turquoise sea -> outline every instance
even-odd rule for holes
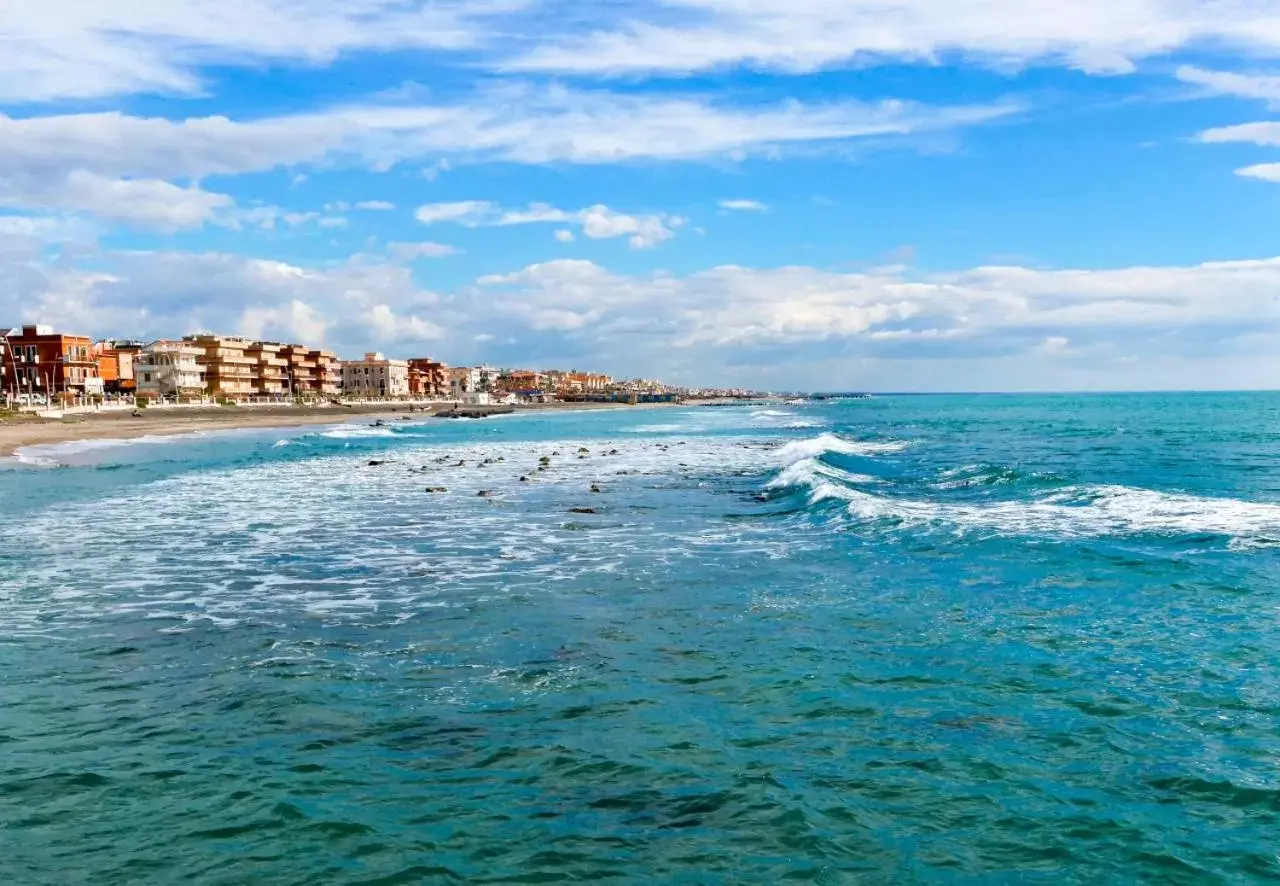
[[[784,883],[1244,883],[1280,880],[1280,394],[882,397],[863,401],[520,415],[477,422],[420,421],[29,449],[0,469],[0,882],[17,884]]]

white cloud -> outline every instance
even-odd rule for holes
[[[410,261],[422,258],[442,258],[458,254],[462,251],[451,245],[427,241],[428,242],[392,242],[387,245],[387,253],[396,258],[403,261]]]
[[[585,34],[575,32],[554,42],[536,43],[527,54],[504,65],[507,70],[619,75],[640,72],[692,72],[737,65],[790,73],[885,62],[936,63],[950,55],[1004,68],[1039,64],[1064,65],[1094,73],[1129,73],[1141,60],[1202,44],[1219,44],[1259,56],[1280,55],[1280,17],[1273,3],[1193,2],[1178,0],[987,0],[666,0],[627,6],[625,13]]]
[[[726,266],[686,275],[615,273],[588,261],[552,261],[486,277],[443,298],[416,285],[409,267],[361,256],[337,267],[315,268],[214,253],[104,253],[87,266],[65,261],[47,265],[36,248],[10,255],[0,248],[0,314],[17,322],[37,320],[96,335],[164,336],[205,329],[308,340],[318,337],[346,354],[377,348],[408,355],[432,341],[446,358],[484,343],[520,341],[532,350],[508,352],[514,362],[552,352],[620,374],[642,373],[782,387],[862,387],[851,367],[874,364],[878,385],[889,388],[1258,386],[1269,382],[1280,363],[1280,258],[1191,266],[1049,271],[1002,265],[917,277],[902,269],[847,274],[803,266],[766,269]]]
[[[574,242],[576,238],[573,232],[567,229],[560,229],[555,232],[555,238],[558,242],[566,244]]]
[[[470,226],[476,224],[475,220],[487,216],[496,210],[496,206],[488,201],[458,201],[460,202],[437,203],[420,206],[415,213],[415,219],[424,224],[432,224],[440,222],[452,222]]]
[[[32,210],[54,209],[89,213],[101,219],[164,232],[170,232],[199,227],[215,218],[218,211],[230,208],[235,203],[229,196],[210,192],[195,186],[183,187],[155,179],[116,179],[81,170],[73,170],[65,174],[44,178],[16,175],[10,178],[0,177],[0,206]]]
[[[1265,147],[1280,147],[1280,122],[1256,122],[1212,129],[1200,133],[1198,137],[1201,142],[1214,144],[1219,143],[1249,143]],[[1266,162],[1247,166],[1236,170],[1236,175],[1271,182],[1280,182],[1280,163]]]
[[[675,230],[685,224],[685,218],[666,214],[630,215],[617,212],[601,204],[575,211],[568,211],[546,204],[534,203],[522,210],[504,209],[489,201],[466,201],[454,203],[429,204],[419,208],[415,216],[423,223],[450,222],[469,227],[501,227],[543,223],[580,225],[583,234],[590,239],[608,239],[626,236],[632,249],[648,249],[675,236]],[[555,235],[560,242],[572,242],[574,236],[571,231],[562,230]]]
[[[759,212],[764,212],[768,211],[768,207],[763,203],[759,201],[751,199],[724,199],[719,201],[719,205],[722,209],[730,211]]]
[[[634,354],[632,365],[668,359],[662,355],[673,346],[690,352],[690,365],[715,367],[798,363],[829,353],[902,361],[987,360],[1003,364],[1022,386],[1064,387],[1050,374],[1015,374],[1042,359],[1100,361],[1131,354],[1137,342],[1145,359],[1143,372],[1168,371],[1167,357],[1190,360],[1235,359],[1248,350],[1256,360],[1280,344],[1280,259],[1176,267],[1049,271],[996,266],[916,278],[900,267],[869,273],[836,273],[802,266],[760,270],[729,265],[682,277],[660,273],[644,276],[618,275],[587,261],[565,260],[533,265],[515,273],[482,277],[473,296],[476,311],[506,317],[528,330],[567,335],[599,354]],[[1116,380],[1111,387],[1165,385],[1158,375]],[[934,388],[974,386],[971,381],[947,375],[936,378]],[[824,380],[799,378],[799,367],[791,376],[793,384],[813,386]]]
[[[435,316],[439,311],[439,297],[415,284],[410,268],[395,264],[354,261],[328,268],[315,268],[220,253],[112,252],[96,256],[94,271],[63,262],[47,266],[31,258],[10,261],[0,255],[0,315],[26,322],[38,321],[93,334],[146,338],[178,335],[204,329],[329,345],[350,352],[431,338],[442,333]],[[4,284],[9,280],[24,281],[21,286]]]
[[[332,229],[337,228],[343,228],[348,226],[349,222],[347,218],[339,216],[327,216],[321,218],[317,221],[317,225],[322,228]]]
[[[1182,82],[1203,87],[1207,93],[1215,95],[1224,95],[1264,101],[1274,108],[1280,103],[1280,75],[1272,74],[1245,74],[1208,70],[1190,66],[1182,66],[1176,70],[1176,77]]]
[[[202,87],[201,68],[207,65],[258,65],[268,61],[309,65],[328,62],[344,52],[398,49],[467,49],[484,42],[488,19],[528,5],[520,0],[418,0],[410,5],[397,0],[227,0],[216,4],[198,0],[158,0],[146,3],[87,2],[83,0],[16,1],[4,4],[4,33],[0,37],[0,101],[39,101],[61,98],[94,98],[137,92],[196,94]]]
[[[265,340],[307,342],[322,342],[326,340],[327,325],[318,315],[312,306],[295,298],[286,305],[275,307],[250,307],[244,311],[236,327],[238,332],[254,339]]]
[[[985,123],[1018,110],[1010,103],[936,108],[900,101],[728,106],[682,96],[634,95],[510,86],[483,91],[451,105],[356,105],[244,122],[216,116],[175,121],[110,112],[15,118],[0,114],[0,174],[48,175],[80,168],[104,176],[197,179],[212,175],[233,175],[331,159],[353,158],[372,167],[444,152],[459,156],[533,164],[553,162],[614,163],[638,159],[673,160],[702,158],[771,148],[775,145],[911,134]]]
[[[370,200],[366,201],[361,201],[356,204],[356,208],[367,211],[391,211],[396,209],[396,204],[387,201],[377,200]]]
[[[1280,163],[1265,163],[1248,166],[1237,170],[1235,174],[1245,177],[1249,177],[1271,182],[1280,182]]]
[[[427,180],[433,182],[444,172],[450,171],[453,167],[448,159],[441,159],[423,169],[421,174]]]
[[[1280,146],[1280,122],[1268,121],[1234,125],[1210,129],[1200,133],[1199,140],[1206,143],[1250,143],[1261,146]]]

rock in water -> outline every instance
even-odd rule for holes
[[[594,508],[579,507],[569,508],[569,513],[593,515],[598,513]]]

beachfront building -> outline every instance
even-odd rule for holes
[[[409,396],[409,366],[408,361],[389,359],[379,352],[365,353],[363,360],[343,361],[342,368],[343,392],[344,396],[363,398],[399,398]]]
[[[135,362],[142,349],[142,343],[134,341],[99,341],[93,347],[93,353],[98,363],[99,375],[103,382],[105,395],[130,396],[136,392]]]
[[[285,386],[287,395],[293,398],[310,399],[321,395],[315,388],[318,363],[314,356],[316,352],[303,345],[290,344],[280,347],[279,355],[284,364]]]
[[[183,341],[198,347],[202,353],[196,360],[204,369],[209,393],[218,398],[233,400],[244,400],[253,396],[257,391],[256,379],[258,360],[247,353],[253,342],[248,339],[203,333],[184,337]]]
[[[479,391],[479,369],[471,367],[450,367],[445,371],[448,384],[448,396],[454,400],[461,401],[464,395]]]
[[[290,393],[287,369],[288,364],[283,354],[285,345],[275,342],[253,341],[246,347],[245,354],[253,363],[252,385],[254,396],[280,400]]]
[[[3,365],[0,369],[0,387],[16,398],[30,402],[51,402],[56,398],[80,400],[102,394],[103,386],[93,348],[92,340],[86,336],[56,333],[50,325],[28,325],[10,330],[6,335],[7,348]]]
[[[321,349],[312,349],[308,354],[310,359],[316,363],[311,380],[311,391],[319,396],[330,398],[339,396],[342,392],[342,362],[335,353]]]
[[[282,346],[280,354],[285,363],[286,389],[291,396],[306,399],[334,398],[340,395],[342,386],[342,371],[341,362],[333,352],[295,344]]]
[[[527,391],[542,390],[545,385],[544,374],[537,371],[513,369],[503,372],[496,385],[496,390],[506,393],[519,393]]]
[[[205,353],[203,348],[188,341],[158,340],[143,347],[134,365],[138,397],[150,400],[172,400],[176,402],[199,400],[204,397],[206,386],[206,368],[198,361]]]
[[[427,358],[413,358],[408,361],[410,395],[416,398],[429,398],[442,397],[449,393],[448,368],[444,363]]]

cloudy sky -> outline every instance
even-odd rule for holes
[[[805,389],[970,390],[1276,387],[1280,374],[1280,0],[400,0],[40,0],[0,0],[0,325],[39,321],[91,335],[148,338],[208,330],[467,363],[587,367],[680,382]]]

